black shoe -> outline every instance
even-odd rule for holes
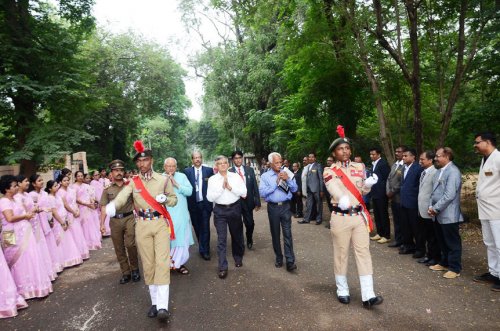
[[[343,304],[349,304],[350,302],[350,296],[337,296],[338,301]]]
[[[247,241],[247,248],[250,250],[252,250],[253,246],[253,242],[251,241]]]
[[[491,286],[491,290],[496,292],[500,292],[500,279],[498,278],[497,278],[494,283],[492,287]]]
[[[420,258],[420,259],[416,261],[419,263],[424,263],[424,264],[429,262],[431,260],[427,257],[422,257],[424,258]]]
[[[363,307],[367,309],[369,309],[373,306],[381,304],[383,301],[383,297],[381,296],[377,296],[365,301],[363,301]]]
[[[226,270],[220,270],[218,274],[218,277],[221,279],[223,279],[227,277],[228,273],[228,271]]]
[[[404,255],[412,254],[416,252],[415,251],[414,249],[406,249],[406,248],[401,250],[400,249],[399,254]]]
[[[438,264],[438,262],[436,260],[432,259],[431,259],[425,263],[426,266],[430,266]]]
[[[403,244],[396,242],[393,243],[388,245],[388,247],[394,248],[398,248]]]
[[[315,224],[317,225],[321,225],[322,223],[322,221],[316,221]]]
[[[296,223],[301,224],[309,224],[310,222],[311,221],[301,220]]]
[[[329,221],[325,226],[325,228],[330,229],[331,227]]]
[[[412,258],[419,259],[424,257],[425,255],[424,253],[417,251],[412,255]]]
[[[167,320],[169,319],[170,315],[170,313],[165,309],[160,309],[157,314],[158,320],[163,323],[168,321]]]
[[[492,275],[492,274],[488,272],[477,276],[475,276],[473,277],[473,281],[477,282],[486,283],[495,283],[499,278]]]
[[[283,262],[275,262],[275,267],[277,268],[281,268],[283,266]]]
[[[205,260],[207,261],[211,260],[211,258],[210,254],[206,254],[200,253],[201,257]]]
[[[157,317],[158,311],[157,312],[157,307],[156,305],[152,305],[148,312],[147,316],[150,318],[154,318]]]
[[[243,266],[243,263],[241,262],[237,262],[236,264],[235,262],[235,267],[239,268]]]
[[[131,275],[122,275],[122,276],[119,282],[121,284],[125,284],[129,282],[130,282],[131,278]]]
[[[287,271],[291,272],[292,271],[297,269],[297,267],[295,263],[291,262],[287,262],[286,267]]]
[[[141,278],[139,271],[140,270],[133,270],[131,276],[132,274],[132,281],[135,282],[139,282]]]

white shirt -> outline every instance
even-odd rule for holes
[[[200,202],[201,201],[203,200],[202,193],[202,182],[203,184],[202,166],[201,166],[198,168],[196,168],[193,164],[195,179],[195,187],[196,193],[199,197]],[[198,181],[196,184],[196,177],[198,171],[199,175]]]
[[[410,168],[413,164],[412,162],[410,165],[405,165],[405,167],[403,175],[404,176],[403,178],[405,179],[408,172]]]
[[[382,158],[380,158],[374,161],[372,161],[372,166],[373,164],[372,171],[373,172],[374,172],[377,164],[380,160]]]
[[[240,178],[241,179],[246,182],[246,180],[244,166],[238,167],[234,166],[236,173]],[[244,177],[241,177],[239,172],[241,172],[241,175]]]
[[[231,204],[237,201],[242,197],[246,196],[247,192],[246,186],[244,182],[238,174],[227,171],[227,177],[229,185],[232,189],[230,192],[228,189],[223,188],[224,177],[219,173],[216,174],[210,177],[208,181],[207,194],[207,199],[211,202],[215,202],[216,204],[227,205]]]

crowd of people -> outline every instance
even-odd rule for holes
[[[100,210],[98,204],[104,188],[108,183],[108,178],[95,175],[93,180],[79,170],[73,176],[75,180],[72,184],[72,172],[68,169],[63,169],[54,180],[44,181],[40,175],[36,174],[28,178],[22,175],[17,176],[5,175],[0,178],[0,210],[2,251],[0,249],[0,318],[17,316],[17,310],[28,307],[26,300],[45,297],[53,292],[52,283],[64,269],[80,265],[90,257],[89,251],[100,249],[103,236],[109,235],[109,220],[106,224],[104,231],[100,232],[99,217]]]
[[[2,248],[0,256],[0,317],[16,316],[18,309],[27,308],[26,300],[48,296],[52,291],[52,282],[63,269],[80,264],[89,257],[89,251],[101,248],[102,236],[111,236],[122,274],[119,284],[140,281],[138,261],[139,255],[152,303],[147,316],[164,321],[169,317],[168,306],[171,269],[183,275],[191,273],[186,265],[190,257],[189,248],[195,242],[191,228],[195,233],[199,255],[203,260],[210,261],[210,221],[212,214],[217,235],[218,278],[228,278],[227,242],[228,230],[231,238],[231,251],[235,267],[242,268],[245,250],[255,248],[253,211],[260,209],[262,198],[266,203],[276,269],[285,266],[289,273],[297,269],[293,245],[291,217],[299,218],[298,224],[322,224],[324,198],[331,214],[328,226],[332,235],[334,269],[338,302],[350,304],[347,270],[348,250],[353,249],[358,271],[363,307],[370,308],[383,302],[383,298],[375,294],[369,240],[396,248],[400,254],[410,254],[420,263],[450,279],[460,277],[462,246],[458,225],[464,220],[460,211],[461,173],[453,162],[454,154],[449,146],[419,154],[413,149],[400,145],[395,150],[396,162],[390,166],[378,148],[370,149],[371,167],[366,167],[359,156],[351,159],[352,142],[339,126],[339,138],[332,143],[325,168],[318,162],[314,153],[304,157],[302,163],[291,164],[278,153],[270,153],[266,165],[256,172],[251,166],[243,165],[243,153],[235,150],[230,158],[222,155],[216,158],[214,167],[204,166],[201,152],[196,151],[191,154],[192,166],[177,172],[177,161],[171,157],[165,158],[163,174],[154,173],[152,152],[139,143],[134,160],[138,169],[137,175],[125,171],[123,161],[115,160],[110,163],[110,175],[103,169],[88,176],[77,170],[73,177],[67,169],[45,184],[38,174],[27,179],[22,176],[3,176],[0,180],[0,217],[2,221]],[[488,272],[474,277],[474,281],[492,283],[492,290],[500,291],[500,180],[500,156],[493,133],[477,134],[474,144],[476,152],[483,155],[477,187],[477,198],[484,239],[488,254]],[[389,205],[392,212],[393,233],[389,216]]]

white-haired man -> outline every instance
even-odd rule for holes
[[[273,247],[276,256],[275,265],[279,269],[283,264],[283,256],[280,239],[280,228],[282,229],[284,242],[284,249],[287,271],[292,271],[297,269],[293,248],[293,241],[291,229],[291,218],[290,201],[292,198],[292,193],[297,191],[297,186],[293,174],[290,170],[282,167],[282,156],[278,153],[274,152],[268,155],[268,159],[271,164],[271,171],[265,172],[261,177],[259,190],[260,196],[264,198],[267,203],[267,208]]]

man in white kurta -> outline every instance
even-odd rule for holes
[[[500,153],[496,147],[496,138],[494,133],[486,132],[475,135],[474,150],[483,156],[479,172],[479,177],[476,189],[476,193],[478,208],[478,215],[482,225],[483,240],[487,248],[488,265],[489,271],[483,274],[474,277],[474,281],[489,283],[493,283],[491,290],[500,292],[500,190]]]

